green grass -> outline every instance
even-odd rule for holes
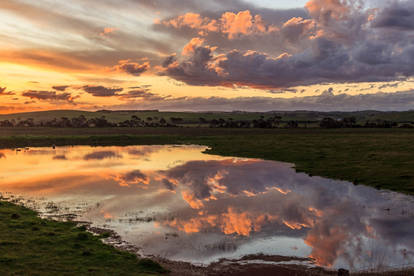
[[[143,259],[139,260],[135,255],[120,251],[108,245],[103,244],[98,236],[94,236],[81,227],[76,227],[75,223],[50,221],[39,218],[35,212],[23,207],[17,206],[8,202],[0,201],[0,275],[155,275],[165,272],[159,265],[149,260]]]
[[[2,129],[0,136],[0,148],[11,147],[65,145],[124,145],[179,144],[200,144],[212,147],[207,153],[229,156],[260,158],[294,163],[298,171],[303,171],[309,174],[350,181],[359,184],[397,191],[409,194],[414,194],[414,130],[408,129],[339,129],[335,130],[315,129],[297,129],[293,130],[281,129],[272,130],[236,129],[181,128],[95,129],[48,129],[44,128],[30,129]]]

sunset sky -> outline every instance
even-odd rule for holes
[[[266,111],[271,110],[406,110],[414,108],[414,1],[408,0],[196,0],[0,0],[0,113],[7,113],[59,109],[97,110],[102,109],[152,109],[185,111],[226,110]]]

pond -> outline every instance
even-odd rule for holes
[[[222,258],[237,259],[247,255],[261,253],[270,255],[312,258],[314,264],[330,268],[345,268],[356,270],[383,267],[405,267],[414,264],[414,197],[397,193],[381,191],[372,188],[295,172],[292,164],[254,159],[225,157],[203,154],[206,147],[198,146],[150,146],[104,147],[74,146],[75,147],[40,148],[0,150],[0,192],[7,198],[23,197],[26,205],[39,211],[43,216],[58,217],[65,214],[73,214],[80,221],[89,221],[95,226],[114,230],[128,243],[138,246],[143,254],[160,256],[170,259],[206,265]]]

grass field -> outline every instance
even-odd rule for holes
[[[95,236],[78,227],[73,223],[68,223],[44,220],[39,218],[36,213],[30,210],[4,201],[0,201],[0,275],[153,275],[165,272],[158,264],[146,259],[140,260],[135,255],[117,250],[110,246],[102,243],[99,236]]]
[[[0,148],[31,146],[72,145],[98,145],[197,144],[206,145],[212,147],[207,153],[232,156],[260,158],[294,163],[298,171],[303,171],[309,174],[350,181],[356,184],[362,184],[384,189],[392,190],[410,194],[414,194],[414,130],[408,129],[337,129],[333,130],[321,129],[276,129],[272,130],[242,129],[177,128],[139,128],[129,129],[121,128],[99,129],[58,129],[36,128],[12,128],[0,130]]]

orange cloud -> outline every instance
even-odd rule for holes
[[[255,33],[262,33],[266,32],[266,27],[261,17],[257,15],[253,18],[250,11],[246,10],[236,14],[231,12],[227,12],[223,14],[221,18],[222,26],[222,32],[228,35],[229,39],[233,39],[240,35],[247,35]]]
[[[106,212],[102,210],[101,213],[105,219],[112,219],[113,217],[113,215],[111,214],[112,213]]]
[[[195,197],[194,195],[187,191],[183,191],[182,194],[183,199],[191,206],[191,208],[196,209],[200,209],[205,206],[204,205],[202,201],[196,198]]]
[[[192,38],[190,42],[186,45],[184,47],[182,53],[184,55],[188,55],[194,52],[196,48],[202,46],[205,40],[201,38],[195,37],[197,38]]]
[[[317,19],[318,22],[325,24],[331,19],[340,20],[345,19],[349,13],[350,9],[349,6],[346,5],[347,1],[344,2],[339,0],[311,0],[306,3],[305,7],[313,18]]]
[[[135,76],[139,76],[150,69],[150,63],[148,62],[147,61],[141,64],[139,63],[133,62],[129,60],[120,60],[118,64],[119,65],[114,66],[113,69],[114,70],[118,72],[126,73]]]
[[[225,35],[230,39],[234,39],[242,35],[248,35],[268,33],[279,30],[276,26],[266,24],[260,15],[253,16],[249,10],[245,10],[237,13],[229,12],[223,13],[221,17],[217,20],[206,17],[202,17],[200,14],[192,13],[188,13],[169,20],[157,22],[162,25],[178,29],[183,28],[188,28],[196,30],[200,36],[205,36],[210,32],[221,33]]]
[[[219,215],[204,215],[204,212],[199,212],[200,217],[183,220],[175,219],[164,224],[187,233],[197,233],[204,229],[211,227],[217,227],[222,230],[223,233],[227,235],[236,234],[244,236],[249,236],[252,231],[260,231],[262,226],[267,223],[278,219],[278,216],[274,216],[269,214],[262,214],[258,215],[247,211],[245,212],[237,212],[230,206],[225,214]]]
[[[100,34],[100,36],[104,36],[115,32],[119,29],[116,28],[106,27]]]
[[[129,187],[132,185],[139,185],[142,187],[148,186],[150,183],[150,178],[145,174],[138,170],[133,171],[117,175],[112,178],[121,186],[125,187]]]
[[[337,226],[331,228],[326,231],[319,229],[320,227],[310,230],[304,242],[309,246],[313,248],[310,257],[314,259],[317,265],[331,267],[334,263],[337,258],[343,252],[342,246],[348,238],[347,230],[342,227]]]
[[[310,227],[311,225],[304,223],[292,222],[294,221],[288,221],[284,220],[283,223],[288,227],[294,230],[301,230],[299,229]]]
[[[219,217],[214,215],[210,215],[208,216],[197,218],[193,218],[187,221],[182,221],[175,219],[172,221],[166,223],[166,224],[179,230],[188,233],[195,233],[200,232],[203,228],[208,227],[212,227],[216,226],[216,222],[218,218]]]
[[[29,67],[38,67],[53,70],[59,69],[59,71],[72,72],[84,72],[91,71],[95,72],[103,69],[96,65],[86,62],[80,58],[74,57],[67,53],[50,51],[46,50],[26,49],[28,50],[0,50],[0,60],[3,62],[8,62],[14,64],[22,64]]]
[[[252,220],[248,217],[248,213],[246,212],[242,213],[238,213],[233,210],[234,209],[230,207],[227,212],[229,213],[223,214],[223,218],[224,222],[223,221],[222,229],[225,234],[231,234],[236,233],[240,235],[246,236],[250,236],[249,235],[252,230]]]

